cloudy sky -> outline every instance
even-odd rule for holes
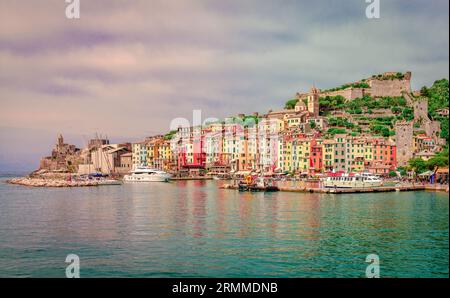
[[[366,19],[366,0],[325,1],[213,0],[208,1],[168,0],[81,0],[81,19],[71,21],[65,17],[65,0],[36,0],[30,1],[0,0],[0,171],[35,169],[41,156],[49,153],[58,132],[63,133],[67,141],[81,146],[97,132],[108,135],[113,141],[135,140],[168,130],[172,119],[178,117],[192,118],[192,109],[201,109],[203,118],[224,116],[278,108],[298,91],[306,91],[313,83],[320,88],[328,88],[385,71],[412,71],[414,90],[448,76],[449,62],[448,1],[381,0],[381,19]]]

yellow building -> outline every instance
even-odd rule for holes
[[[162,170],[169,170],[170,168],[171,163],[174,159],[172,158],[172,154],[169,141],[163,140],[165,141],[158,142],[156,150],[157,150],[157,155],[154,160],[154,167],[155,167]]]
[[[364,139],[360,138],[352,138],[351,141],[351,148],[350,157],[352,162],[351,167],[351,171],[356,172],[361,172],[364,170],[365,152],[365,143]]]
[[[371,140],[367,140],[365,143],[364,150],[364,155],[365,163],[366,165],[370,165],[373,163],[374,157],[373,159],[374,147],[373,143]]]
[[[299,139],[297,142],[296,150],[297,156],[296,154],[296,159],[298,167],[298,171],[301,173],[307,173],[309,170],[310,163],[311,141],[310,139]]]
[[[323,166],[325,171],[333,171],[334,166],[334,162],[335,142],[333,139],[327,139],[323,141],[323,151],[322,149],[323,155]]]
[[[293,163],[292,148],[292,141],[288,138],[283,138],[283,140],[279,142],[279,148],[278,163],[277,167],[281,169],[282,169],[283,172],[290,172],[295,171],[295,168]]]
[[[155,167],[155,159],[157,156],[157,140],[151,140],[146,143],[147,153],[147,166],[150,167]]]

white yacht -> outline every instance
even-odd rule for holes
[[[383,185],[383,181],[377,176],[373,175],[369,173],[364,173],[360,174],[355,174],[354,176],[350,176],[347,174],[340,176],[331,176],[327,177],[322,180],[323,187],[328,188],[362,188],[379,187]]]
[[[129,175],[125,175],[123,179],[126,182],[167,182],[172,176],[172,175],[166,172],[156,169],[154,169],[146,167],[137,167],[135,170],[131,171]]]

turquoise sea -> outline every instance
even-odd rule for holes
[[[449,277],[449,198],[447,193],[415,192],[334,195],[330,194],[270,193],[240,193],[236,191],[219,189],[217,181],[181,181],[177,182],[65,189],[31,188],[5,184],[6,178],[0,178],[0,277],[65,277],[66,259],[67,254],[77,254],[80,259],[80,277],[365,277],[367,254],[376,254],[380,257],[380,277]]]

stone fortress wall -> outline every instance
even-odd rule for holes
[[[356,98],[360,98],[366,95],[374,97],[398,97],[403,96],[404,92],[409,93],[411,92],[410,82],[411,78],[411,72],[407,72],[403,74],[403,78],[396,77],[397,73],[395,72],[386,72],[382,74],[364,80],[352,83],[361,83],[366,82],[369,86],[369,88],[365,88],[349,87],[345,89],[341,90],[332,91],[324,92],[320,92],[320,97],[341,95],[348,100],[352,100]]]
[[[363,97],[367,92],[367,89],[363,88],[348,88],[346,89],[341,90],[326,92],[324,92],[319,95],[322,97],[329,96],[333,97],[334,96],[338,96],[338,95],[342,96],[348,100],[352,100],[354,99]]]
[[[411,72],[405,72],[403,79],[390,79],[386,77],[395,75],[395,73],[387,72],[382,75],[382,78],[375,77],[368,79],[367,82],[370,87],[370,95],[373,97],[398,97],[403,96],[403,92],[410,93],[411,91],[410,83],[411,77]]]

